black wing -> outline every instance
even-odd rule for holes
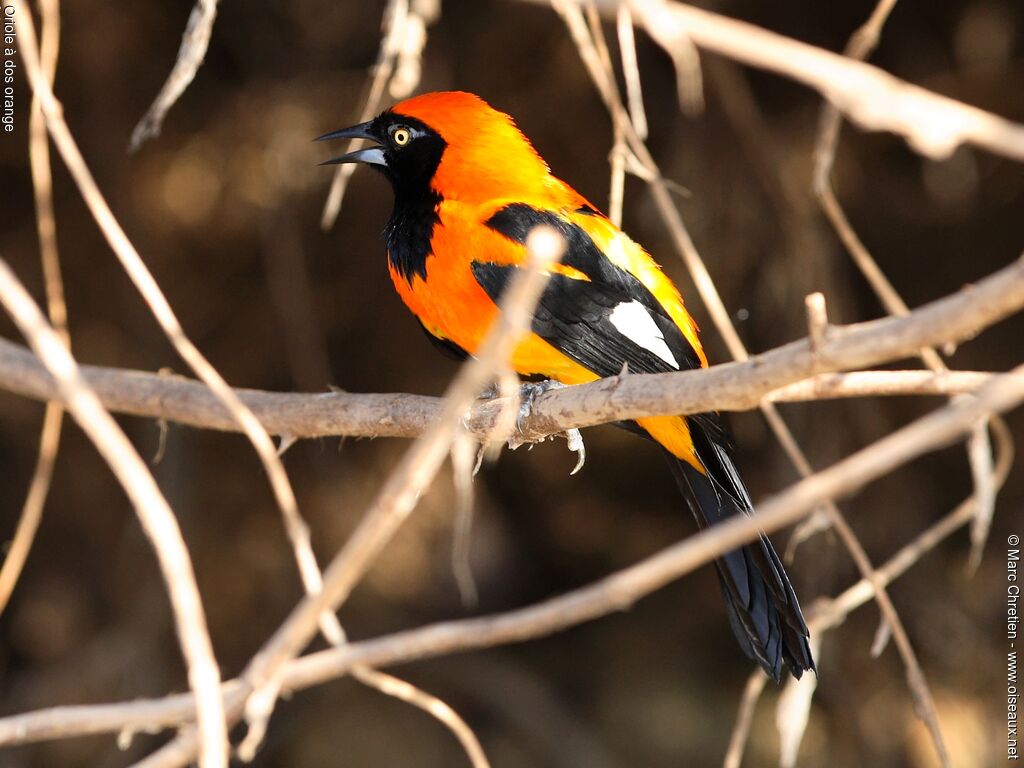
[[[635,277],[610,261],[581,227],[555,213],[536,209],[524,204],[513,204],[500,209],[485,224],[515,242],[523,244],[532,227],[543,224],[555,228],[566,240],[564,264],[586,275],[586,281],[553,273],[535,311],[531,330],[570,358],[602,377],[619,374],[626,363],[633,373],[655,373],[700,367],[700,357],[652,293]],[[611,318],[616,309],[634,302],[640,305],[660,332],[675,364],[621,332]],[[475,278],[493,300],[497,302],[516,266],[474,261],[472,268]]]
[[[521,204],[507,205],[487,221],[487,225],[517,243],[524,243],[529,231],[540,223],[554,227],[567,241],[563,263],[583,273],[588,279],[577,279],[553,273],[535,311],[531,330],[572,359],[602,377],[619,374],[625,362],[634,373],[656,373],[700,367],[699,356],[649,290],[636,278],[610,261],[581,227],[558,215]],[[743,650],[778,681],[784,663],[799,677],[803,670],[814,668],[807,640],[807,629],[794,592],[779,559],[766,536],[715,561],[732,626]],[[733,463],[729,436],[717,414],[709,413],[685,417],[703,473],[682,460],[668,456],[700,527],[752,512],[752,503]],[[659,332],[676,365],[671,364],[657,343],[642,344],[622,332],[612,317],[618,307],[635,303],[642,307]],[[478,282],[496,302],[516,267],[476,261],[471,267]]]

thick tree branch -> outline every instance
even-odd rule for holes
[[[986,374],[961,372],[938,375],[920,371],[861,374],[848,379],[829,377],[807,380],[816,374],[873,365],[915,355],[920,348],[975,336],[979,331],[1024,307],[1024,258],[954,294],[924,305],[905,317],[890,317],[848,326],[833,326],[816,351],[805,338],[743,361],[719,365],[706,370],[644,376],[620,376],[540,395],[523,425],[525,438],[533,441],[569,429],[646,416],[754,408],[768,395],[776,400],[803,399],[884,392],[926,392],[948,394],[973,390]],[[304,437],[337,435],[411,437],[421,434],[438,417],[440,400],[419,395],[334,393],[292,394],[237,390],[240,397],[270,433]],[[111,411],[165,419],[208,429],[238,430],[237,424],[220,402],[203,384],[174,376],[83,366],[84,377]],[[0,388],[43,401],[57,395],[52,379],[26,349],[0,338]],[[478,404],[465,421],[468,431],[483,439],[493,431],[504,404],[499,400]]]

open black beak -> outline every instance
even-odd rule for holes
[[[322,135],[315,140],[320,141],[339,139],[367,139],[378,143],[378,145],[358,150],[324,161],[319,165],[354,163],[362,163],[374,165],[387,166],[383,148],[379,143],[379,139],[372,131],[372,121],[370,121]]]

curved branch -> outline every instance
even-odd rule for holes
[[[128,152],[135,152],[147,139],[159,136],[165,115],[177,101],[193,80],[206,55],[217,12],[217,0],[197,0],[187,22],[176,61],[165,83],[150,107],[133,130]]]
[[[155,551],[171,602],[180,646],[188,668],[189,682],[197,698],[201,753],[199,762],[202,768],[217,768],[228,764],[228,739],[223,707],[218,693],[221,681],[190,557],[175,516],[153,477],[133,446],[83,378],[64,341],[46,320],[38,307],[4,260],[0,258],[0,303],[57,381],[61,400],[103,457],[128,496]]]
[[[658,44],[671,54],[693,45],[754,67],[770,71],[801,83],[819,92],[861,128],[873,131],[889,131],[902,136],[919,153],[938,160],[949,157],[960,144],[968,143],[1019,161],[1024,161],[1024,125],[903,81],[881,69],[738,20],[668,0],[631,0],[630,5],[636,18]]]

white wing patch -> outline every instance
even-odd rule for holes
[[[618,331],[635,343],[658,357],[673,367],[678,370],[679,364],[665,341],[664,336],[645,307],[637,301],[619,303],[609,316],[609,320]]]

